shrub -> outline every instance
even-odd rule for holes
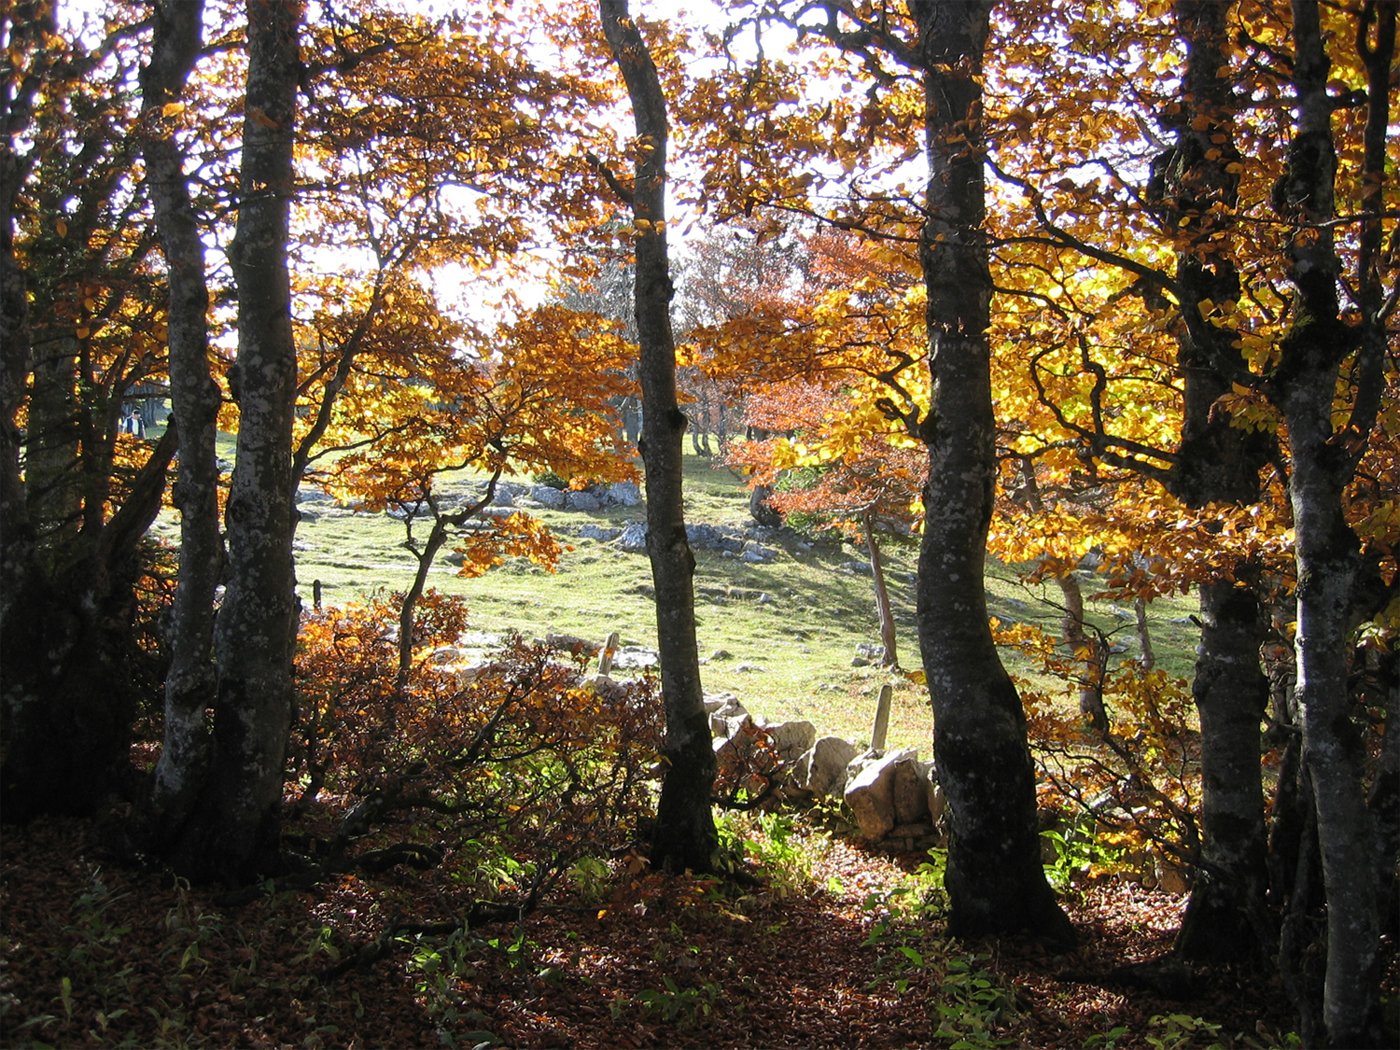
[[[650,803],[649,777],[660,745],[659,715],[650,680],[595,687],[586,681],[582,659],[546,644],[510,637],[476,667],[461,667],[452,648],[466,626],[465,607],[456,599],[431,592],[421,600],[413,629],[412,662],[405,677],[398,674],[397,601],[383,598],[317,613],[303,623],[297,666],[299,697],[294,771],[304,785],[304,799],[321,793],[344,811],[332,850],[358,849],[359,862],[386,864],[400,860],[425,866],[453,853],[494,894],[514,888],[534,893],[584,856],[603,854],[628,842],[636,818]]]

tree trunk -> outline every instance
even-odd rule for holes
[[[1341,317],[1338,290],[1340,267],[1333,240],[1335,153],[1331,121],[1334,106],[1327,89],[1330,66],[1316,0],[1293,0],[1294,82],[1297,96],[1296,127],[1288,149],[1287,171],[1274,193],[1281,218],[1295,225],[1289,248],[1289,277],[1295,288],[1291,327],[1285,338],[1275,380],[1276,398],[1285,420],[1292,466],[1290,497],[1294,521],[1297,576],[1297,696],[1302,726],[1304,762],[1313,792],[1326,899],[1327,955],[1322,1014],[1327,1040],[1334,1048],[1376,1045],[1379,921],[1376,894],[1374,829],[1363,794],[1361,744],[1350,720],[1347,680],[1352,591],[1359,564],[1358,540],[1343,515],[1343,494],[1371,425],[1353,420],[1349,441],[1337,441],[1332,422],[1334,393],[1342,360],[1358,341]],[[1359,388],[1354,404],[1366,405],[1376,393]]]
[[[129,157],[113,123],[93,122],[67,171],[72,185],[40,185],[44,156],[0,148],[0,510],[0,779],[4,820],[19,821],[45,813],[91,814],[109,793],[128,787],[130,726],[145,673],[132,631],[140,541],[158,509],[174,438],[157,443],[133,482],[124,507],[107,518],[122,369],[98,377],[86,366],[76,318],[82,307],[81,284],[115,268],[140,266],[145,252],[139,235],[120,259],[90,254],[88,234],[110,214],[103,207],[127,173]],[[69,79],[92,73],[94,66],[45,41],[56,29],[53,5],[22,4],[0,16],[0,28],[18,65],[3,105],[11,145],[30,136],[41,93],[67,90]],[[16,245],[16,207],[26,195],[35,231],[21,264]],[[78,206],[72,214],[58,214],[64,198]],[[80,366],[92,388],[80,397]],[[93,94],[94,110],[110,101]],[[27,408],[24,435],[17,424]]]
[[[876,609],[883,650],[881,667],[898,670],[897,632],[884,570],[883,559],[876,533],[876,520],[874,510],[867,507],[862,516],[862,525],[870,560]]]
[[[1147,600],[1139,596],[1134,603],[1135,629],[1139,650],[1139,664],[1143,671],[1152,671],[1155,667],[1155,654],[1152,642],[1150,627],[1147,615]]]
[[[1382,929],[1395,929],[1400,922],[1400,896],[1397,892],[1400,881],[1400,653],[1393,649],[1381,656],[1380,675],[1384,692],[1385,720],[1382,749],[1367,802],[1376,823],[1378,851],[1377,857],[1378,889]]]
[[[163,243],[169,284],[168,337],[172,414],[170,426],[178,427],[180,458],[173,499],[182,516],[179,567],[167,641],[171,663],[166,677],[162,749],[155,773],[149,827],[156,835],[181,826],[193,807],[207,767],[211,741],[205,712],[217,689],[212,650],[215,593],[222,561],[217,495],[218,472],[215,443],[220,394],[209,369],[208,294],[203,246],[174,129],[164,124],[163,107],[180,98],[201,44],[203,0],[168,0],[156,7],[151,61],[141,75],[143,117],[146,123],[145,157],[157,226]]]
[[[291,442],[296,373],[287,256],[289,206],[293,192],[292,147],[299,65],[298,36],[303,6],[276,0],[248,0],[248,72],[239,218],[229,256],[238,290],[238,355],[231,384],[239,409],[237,456],[226,513],[229,562],[228,584],[216,626],[215,644],[218,679],[210,770],[195,812],[177,847],[177,865],[190,876],[242,881],[274,868],[292,695],[291,671],[296,614],[292,552]]]
[[[1176,32],[1187,48],[1180,121],[1174,147],[1154,163],[1154,180],[1148,191],[1160,213],[1183,241],[1177,256],[1177,281],[1182,295],[1178,358],[1184,386],[1182,435],[1168,486],[1186,505],[1199,509],[1216,502],[1250,504],[1259,498],[1259,473],[1270,451],[1266,440],[1234,427],[1217,402],[1230,391],[1232,373],[1244,367],[1232,332],[1204,322],[1202,304],[1233,302],[1240,297],[1240,282],[1234,262],[1212,241],[1237,205],[1240,157],[1234,143],[1233,120],[1238,106],[1228,68],[1230,6],[1211,0],[1176,0]],[[1258,576],[1250,566],[1239,566],[1226,577],[1199,587],[1201,633],[1192,692],[1201,724],[1203,789],[1202,816],[1203,841],[1196,879],[1174,950],[1189,959],[1263,959],[1271,954],[1275,933],[1266,905],[1264,806],[1260,766],[1260,727],[1269,689],[1258,657],[1266,626],[1250,583]]]
[[[626,82],[637,130],[634,182],[629,195],[634,218],[636,263],[634,304],[639,336],[643,418],[641,445],[647,494],[647,545],[654,583],[666,732],[663,754],[666,767],[651,848],[652,863],[666,869],[705,871],[711,869],[717,838],[710,802],[715,763],[701,685],[695,627],[693,588],[694,558],[686,536],[683,507],[683,438],[686,420],[677,403],[674,341],[669,311],[672,292],[664,211],[668,125],[665,103],[655,65],[624,0],[599,0],[600,21],[613,56]]]
[[[1086,630],[1083,593],[1077,578],[1073,574],[1055,578],[1064,600],[1062,627],[1066,644],[1075,656],[1080,668],[1078,707],[1092,728],[1101,733],[1109,731],[1109,721],[1103,698],[1108,652],[1101,637]]]
[[[992,3],[947,1],[909,6],[918,27],[918,47],[924,79],[926,147],[930,171],[920,259],[926,288],[932,403],[921,430],[929,451],[929,476],[924,496],[926,519],[919,562],[918,634],[934,708],[934,747],[938,776],[949,801],[951,829],[946,883],[951,905],[949,933],[972,937],[1020,930],[1070,941],[1074,930],[1054,899],[1042,868],[1036,811],[1034,774],[1021,701],[999,658],[989,627],[985,591],[985,553],[996,468],[988,334],[991,288],[984,228],[985,204],[980,77]]]
[[[1252,587],[1220,581],[1200,585],[1201,641],[1192,690],[1200,720],[1202,784],[1202,848],[1195,881],[1174,949],[1188,959],[1222,961],[1270,958],[1276,937],[1276,922],[1267,907],[1266,833],[1260,765],[1261,723],[1268,702],[1268,682],[1260,670],[1258,643],[1263,634],[1263,619]]]

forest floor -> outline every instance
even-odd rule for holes
[[[769,820],[725,823],[746,860],[740,879],[663,877],[629,856],[576,871],[573,883],[521,921],[444,933],[467,907],[447,868],[342,878],[307,889],[262,892],[236,903],[217,889],[192,888],[156,871],[134,870],[107,859],[99,824],[56,819],[4,832],[0,879],[0,1045],[4,1047],[658,1047],[1081,1047],[1156,1048],[1293,1046],[1291,1005],[1269,976],[1231,971],[1181,975],[1173,999],[1115,976],[1117,968],[1165,953],[1178,922],[1183,899],[1112,878],[1084,881],[1061,896],[1082,938],[1078,949],[1057,955],[1032,943],[966,944],[944,936],[936,878],[924,856],[873,852],[807,823]]]

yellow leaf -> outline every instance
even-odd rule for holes
[[[179,115],[185,110],[186,106],[184,102],[171,102],[164,105],[161,112],[163,117],[171,117]]]

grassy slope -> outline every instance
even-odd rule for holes
[[[773,718],[808,718],[822,731],[867,742],[877,691],[889,677],[875,668],[850,666],[858,644],[879,642],[869,576],[851,567],[864,561],[863,552],[849,546],[793,544],[773,563],[752,565],[708,551],[697,551],[697,608],[699,645],[707,691],[733,691],[753,712]],[[643,507],[591,513],[534,511],[570,545],[556,573],[514,562],[478,579],[460,579],[442,560],[433,571],[432,586],[468,597],[475,627],[490,632],[517,630],[531,638],[560,632],[600,641],[614,629],[626,644],[654,646],[655,629],[646,556],[576,535],[587,522],[616,525],[645,517]],[[319,516],[302,524],[298,533],[298,575],[308,604],[312,580],[321,579],[326,602],[348,601],[369,591],[402,589],[410,581],[414,560],[403,548],[404,526],[384,515],[353,514],[320,503],[309,507]],[[748,520],[746,491],[731,473],[697,457],[687,457],[687,516],[691,522],[743,526]],[[1193,610],[1185,599],[1157,603],[1152,610],[1153,637],[1160,664],[1174,673],[1188,674],[1194,640],[1186,615]],[[914,624],[914,545],[904,544],[887,548],[889,579],[900,630],[900,656],[905,667],[919,666]],[[992,564],[989,579],[991,612],[1005,621],[1044,621],[1053,629],[1058,613],[1039,599],[1044,592],[1020,585],[1013,570]],[[890,744],[928,749],[928,705],[925,690],[900,678],[896,682]],[[1129,611],[1094,603],[1089,615],[1133,648]],[[1008,666],[1022,672],[1015,654],[1007,655]]]

